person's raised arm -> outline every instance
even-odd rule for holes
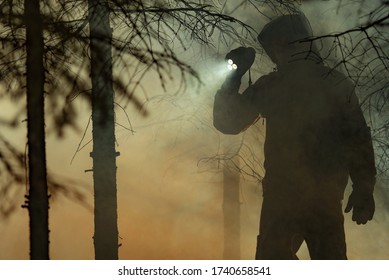
[[[253,63],[255,58],[255,53],[254,49],[241,47],[230,52],[226,57],[226,59],[235,64],[237,68],[232,70],[215,96],[213,112],[213,122],[215,127],[224,134],[237,134],[244,130],[256,120],[259,114],[253,103],[253,99],[254,89],[249,87],[243,94],[239,94],[239,90],[242,76],[246,73]]]

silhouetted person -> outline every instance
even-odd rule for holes
[[[225,58],[232,58],[237,65],[237,69],[231,73],[215,96],[214,111],[214,127],[226,134],[238,134],[256,121],[260,117],[266,118],[266,139],[264,147],[265,160],[264,165],[266,171],[263,181],[263,199],[257,248],[256,259],[297,259],[296,252],[305,239],[311,259],[346,259],[346,249],[342,203],[345,188],[350,177],[354,186],[345,211],[353,210],[352,219],[359,224],[363,224],[372,219],[375,209],[373,194],[376,172],[370,132],[359,105],[352,82],[339,72],[325,66],[314,43],[298,41],[312,35],[309,24],[304,16],[299,14],[279,17],[265,26],[258,37],[260,43],[277,67],[276,71],[261,77],[241,94],[238,93],[241,78],[253,63],[255,54],[252,48],[239,48],[230,52]]]

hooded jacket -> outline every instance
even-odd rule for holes
[[[266,118],[266,138],[264,146],[265,161],[264,165],[266,173],[263,181],[264,195],[288,196],[297,195],[331,197],[341,200],[350,175],[356,190],[371,195],[374,187],[376,170],[370,132],[359,105],[352,82],[339,72],[324,66],[316,45],[303,39],[313,36],[308,22],[303,15],[289,15],[280,17],[266,25],[257,38],[269,56],[277,65],[278,70],[260,78],[239,95],[240,80],[232,74],[225,82],[215,96],[214,109],[214,127],[226,134],[237,134],[244,130],[261,117]]]

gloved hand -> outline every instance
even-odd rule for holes
[[[352,220],[359,224],[366,224],[370,220],[372,220],[375,210],[375,203],[374,199],[373,194],[364,194],[360,192],[354,190],[349,197],[347,205],[345,209],[346,213],[350,212],[353,208]]]
[[[237,69],[233,71],[234,78],[235,77],[240,79],[247,71],[252,65],[255,59],[255,51],[253,48],[249,47],[248,48],[244,47],[240,47],[238,48],[233,50],[229,52],[226,56],[226,60],[231,59],[233,60],[234,64],[238,65],[237,66]]]

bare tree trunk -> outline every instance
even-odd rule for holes
[[[44,104],[44,87],[45,77],[43,59],[44,52],[43,31],[43,24],[40,12],[40,0],[25,0],[24,4],[26,31],[26,50],[27,54],[26,67],[27,89],[27,110],[28,150],[29,172],[29,191],[27,204],[30,218],[30,259],[49,259],[49,238],[48,211],[49,207],[47,181],[45,141]]]
[[[235,157],[233,160],[233,166],[227,164],[223,169],[223,176],[224,180],[223,187],[223,205],[224,227],[224,246],[223,259],[240,259],[240,193],[239,189],[240,173],[236,169],[239,165],[239,160]]]
[[[114,96],[112,76],[112,51],[111,47],[112,35],[112,31],[110,27],[108,1],[106,0],[89,0],[90,51],[91,57],[92,103],[93,141],[93,151],[91,154],[93,161],[94,199],[94,216],[95,228],[94,237],[95,259],[118,259],[118,242],[117,209],[116,170],[115,134],[114,121]]]

